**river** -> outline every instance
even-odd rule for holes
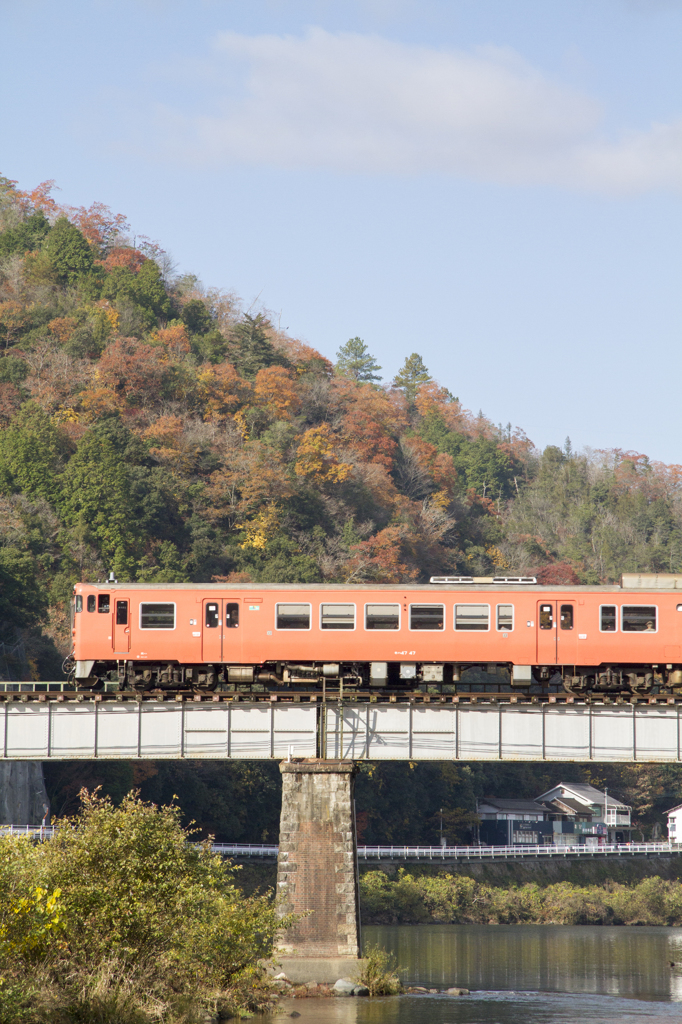
[[[396,954],[405,984],[441,989],[455,985],[471,989],[470,996],[450,997],[443,994],[411,995],[378,999],[286,999],[269,1021],[282,1023],[293,1012],[300,1014],[296,1024],[579,1024],[682,1024],[682,928],[648,927],[413,925],[409,926],[371,926],[363,929],[363,943],[380,945]]]

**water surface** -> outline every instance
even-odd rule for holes
[[[364,944],[378,944],[396,954],[405,984],[441,989],[456,985],[471,989],[470,996],[450,997],[443,994],[409,995],[379,999],[286,999],[267,1022],[284,1024],[291,1012],[299,1013],[296,1024],[669,1024],[682,1023],[682,928],[645,927],[491,926],[424,925],[420,926],[373,926],[363,929]]]

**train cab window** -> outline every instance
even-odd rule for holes
[[[88,595],[87,600],[87,612],[95,612],[96,608],[96,600],[95,595]]]
[[[560,605],[560,626],[561,630],[572,630],[574,625],[574,610],[573,605]]]
[[[654,606],[622,606],[622,630],[625,632],[656,632],[657,628],[657,608]]]
[[[351,604],[322,604],[320,614],[320,625],[322,630],[353,630],[355,627],[355,605]]]
[[[287,604],[276,604],[276,628],[279,630],[309,630],[311,627],[311,608],[310,604]]]
[[[239,624],[239,603],[226,603],[225,608],[225,628],[236,628]]]
[[[436,631],[444,629],[445,607],[439,604],[410,605],[410,630],[419,630]]]
[[[397,604],[367,604],[365,607],[365,628],[368,630],[398,630],[400,627],[400,606]]]
[[[460,631],[488,631],[490,624],[490,606],[486,604],[457,604],[455,607],[454,629]]]
[[[83,608],[83,599],[82,595],[76,595],[75,602],[75,610],[78,614],[78,612],[82,612]]]
[[[118,600],[116,603],[116,625],[128,625],[128,600]]]
[[[503,631],[508,632],[513,631],[514,625],[514,606],[510,604],[501,604],[497,606],[497,631]]]
[[[617,610],[616,606],[610,605],[605,605],[600,607],[600,630],[604,632],[615,632],[617,628]]]
[[[542,630],[547,630],[552,629],[554,625],[553,612],[553,606],[550,604],[540,606],[539,627]]]
[[[216,603],[209,603],[206,605],[205,616],[205,627],[210,629],[219,627],[219,605]]]
[[[107,594],[98,594],[98,613],[110,613],[110,596]]]
[[[140,604],[140,628],[145,630],[150,629],[175,629],[175,603],[148,603],[144,602]]]

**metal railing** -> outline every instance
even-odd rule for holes
[[[501,859],[524,857],[590,856],[614,854],[618,855],[661,854],[665,853],[682,854],[682,843],[664,842],[613,844],[584,844],[566,845],[562,844],[530,845],[519,844],[502,846],[453,846],[449,847],[391,846],[358,846],[358,859],[427,859],[431,860],[448,859],[478,860]]]
[[[682,842],[665,841],[621,844],[584,844],[566,845],[562,844],[530,845],[520,844],[500,846],[414,846],[407,845],[375,846],[359,845],[357,851],[359,860],[442,860],[451,859],[472,860],[511,859],[533,857],[602,856],[606,855],[631,856],[645,854],[669,854],[682,855]],[[214,843],[211,850],[224,856],[266,858],[277,857],[280,847],[275,844],[240,844]],[[56,830],[56,826],[32,826],[0,825],[0,835],[30,836],[40,840],[52,838]]]

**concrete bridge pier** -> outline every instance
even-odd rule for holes
[[[356,836],[354,814],[354,762],[338,760],[301,759],[294,761],[283,761],[280,766],[283,785],[277,888],[281,901],[280,915],[305,914],[296,924],[280,933],[281,967],[292,982],[334,982],[339,978],[357,976],[360,966],[360,928]]]

